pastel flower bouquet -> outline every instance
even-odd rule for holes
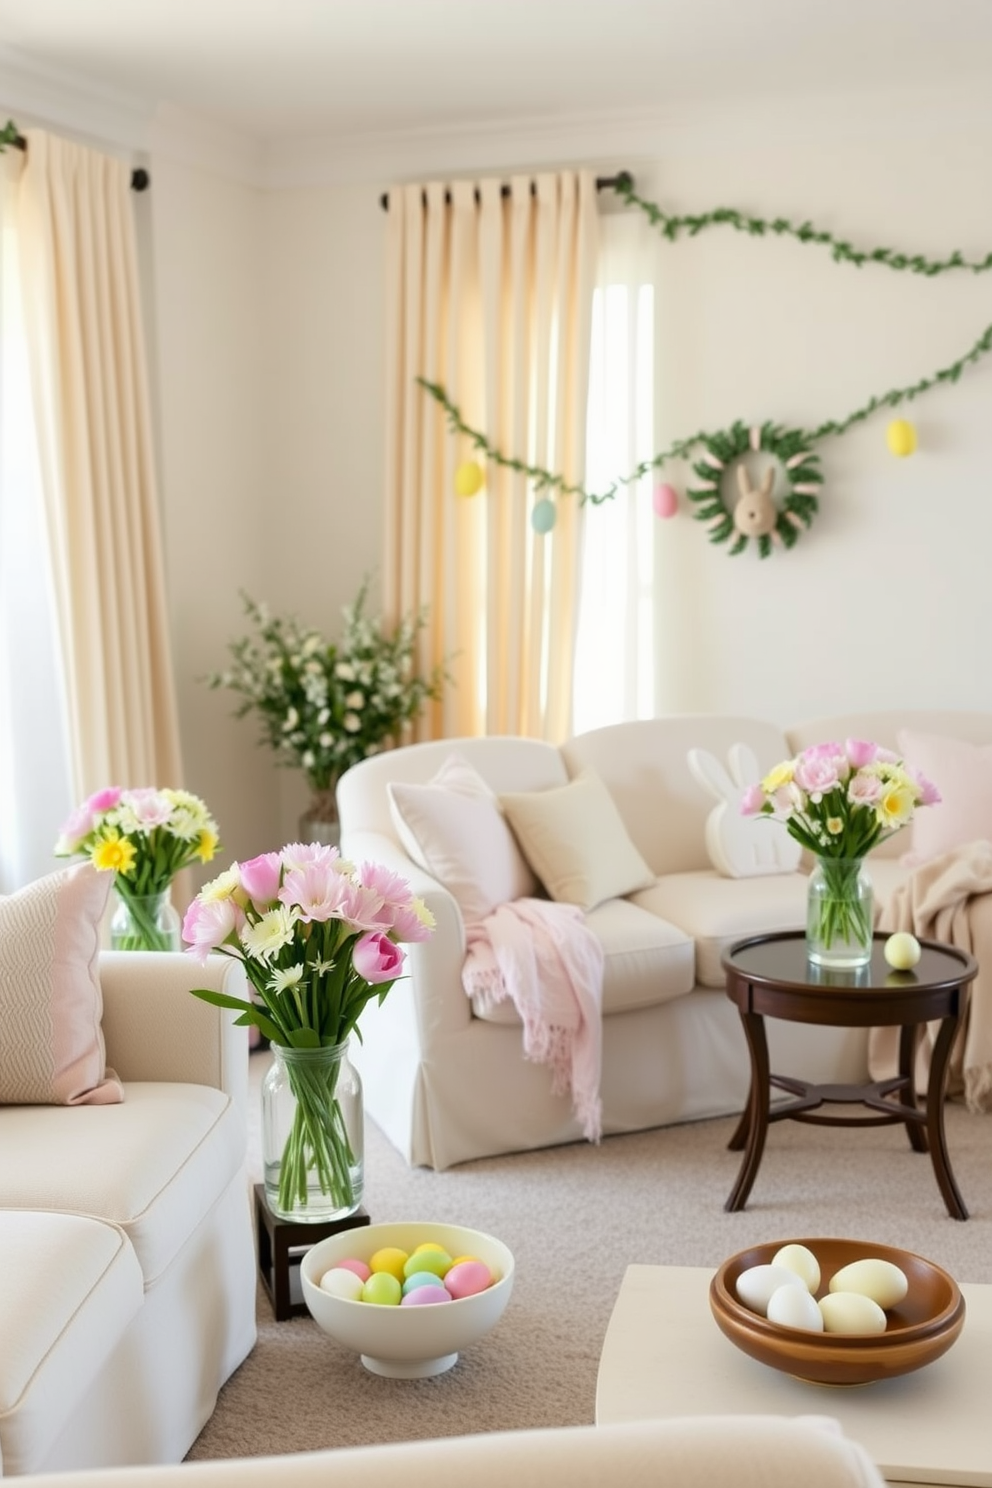
[[[808,940],[824,948],[826,960],[835,944],[853,946],[870,955],[872,928],[872,895],[858,891],[863,859],[877,845],[911,822],[917,809],[941,801],[938,788],[896,754],[872,742],[850,739],[813,745],[794,758],[778,763],[760,782],[749,787],[742,796],[741,811],[747,815],[763,814],[784,823],[789,834],[817,859],[822,890],[814,913],[812,896]]]
[[[64,821],[53,852],[57,856],[85,855],[98,870],[114,873],[114,889],[127,915],[124,929],[112,930],[112,943],[116,949],[164,950],[178,949],[178,935],[170,930],[161,912],[175,875],[195,862],[211,862],[219,846],[218,827],[202,799],[184,790],[149,788],[127,789],[113,786],[94,793]]]
[[[270,1166],[266,1155],[266,1190],[273,1189],[277,1212],[288,1216],[317,1206],[341,1214],[357,1207],[355,1156],[335,1088],[341,1056],[370,998],[382,1002],[403,970],[405,956],[400,944],[426,941],[434,929],[433,917],[405,880],[382,865],[365,863],[360,869],[342,859],[335,847],[296,843],[232,866],[201,890],[186,912],[182,931],[191,955],[202,964],[213,951],[240,960],[256,996],[252,1002],[202,988],[193,994],[215,1005],[237,1010],[239,1024],[256,1026],[271,1041],[275,1056],[287,1055],[286,1070],[294,1104],[287,1141]],[[328,1061],[293,1056],[321,1049],[336,1056]]]

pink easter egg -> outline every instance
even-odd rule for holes
[[[424,1285],[415,1288],[402,1297],[401,1306],[410,1306],[446,1302],[450,1302],[453,1298],[444,1285]]]
[[[372,1273],[367,1263],[359,1259],[353,1258],[347,1258],[337,1263],[338,1267],[352,1271],[363,1282],[367,1281]]]
[[[678,494],[670,484],[658,484],[654,489],[652,501],[654,513],[661,519],[667,519],[675,516],[678,510]]]
[[[445,1275],[445,1285],[452,1296],[457,1299],[477,1294],[487,1289],[492,1283],[493,1279],[488,1267],[481,1261],[467,1260],[453,1266]]]

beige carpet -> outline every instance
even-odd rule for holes
[[[251,1356],[224,1388],[214,1415],[189,1453],[190,1459],[242,1456],[518,1428],[590,1423],[594,1420],[597,1362],[616,1293],[628,1262],[716,1267],[726,1257],[752,1242],[834,1235],[900,1245],[942,1263],[959,1281],[992,1282],[992,1115],[976,1116],[953,1104],[946,1112],[951,1162],[972,1218],[960,1223],[947,1217],[927,1156],[913,1153],[901,1128],[842,1131],[784,1122],[773,1126],[747,1210],[731,1216],[722,1211],[740,1160],[725,1147],[736,1122],[729,1118],[607,1139],[598,1148],[584,1144],[470,1163],[443,1173],[410,1169],[371,1123],[366,1124],[366,1205],[373,1221],[416,1219],[459,1222],[497,1234],[516,1254],[516,1280],[509,1305],[495,1331],[466,1351],[448,1374],[420,1382],[375,1377],[306,1317],[276,1323],[264,1291],[258,1297],[259,1340]],[[251,1132],[252,1178],[261,1179],[257,1124]],[[268,1055],[252,1055],[255,1087]]]

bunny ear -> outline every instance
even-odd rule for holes
[[[761,780],[762,774],[755,753],[749,745],[742,743],[734,743],[728,751],[728,761],[731,774],[738,788],[742,789]]]
[[[737,801],[739,792],[722,764],[708,751],[697,748],[688,750],[687,759],[690,770],[697,783],[717,797],[718,801]]]

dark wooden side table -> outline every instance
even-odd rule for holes
[[[322,1223],[288,1221],[274,1215],[267,1203],[264,1184],[258,1182],[254,1187],[254,1198],[259,1274],[273,1307],[275,1319],[279,1321],[310,1313],[305,1301],[294,1298],[292,1282],[306,1251],[319,1241],[346,1229],[367,1226],[371,1218],[363,1206],[344,1219]]]
[[[950,1216],[963,1221],[969,1216],[951,1169],[944,1129],[944,1107],[949,1059],[956,1034],[966,1012],[970,984],[979,969],[973,957],[951,946],[924,941],[920,961],[912,971],[896,972],[884,960],[885,935],[875,935],[871,962],[859,972],[830,972],[809,962],[802,932],[760,936],[737,943],[723,957],[727,995],[738,1008],[750,1054],[751,1080],[748,1101],[728,1148],[745,1152],[737,1179],[724,1207],[729,1212],[744,1208],[758,1171],[770,1122],[790,1119],[824,1125],[863,1126],[904,1124],[913,1150],[930,1153],[934,1174]],[[795,1022],[841,1027],[899,1026],[898,1075],[862,1085],[817,1084],[770,1072],[764,1016]],[[915,1052],[922,1024],[937,1020],[941,1025],[934,1045],[924,1108],[918,1106],[913,1077]],[[863,1107],[871,1114],[845,1115],[821,1111],[825,1105]],[[771,1089],[787,1091],[793,1099],[770,1106]]]

